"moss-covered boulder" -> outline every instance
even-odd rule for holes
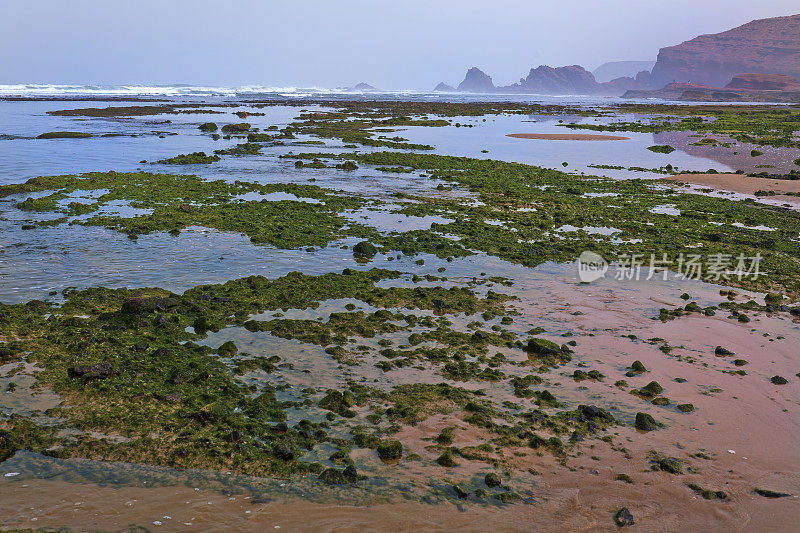
[[[50,132],[40,134],[35,138],[40,139],[50,139],[73,138],[85,138],[92,137],[91,133],[82,132],[60,131]]]
[[[437,464],[444,467],[454,467],[458,464],[452,451],[448,449],[443,452],[436,460]]]
[[[18,448],[10,432],[4,430],[0,430],[0,463],[12,457],[16,452]]]
[[[402,457],[403,450],[403,446],[401,442],[397,440],[385,440],[378,443],[377,450],[378,456],[382,459],[398,459]]]
[[[641,412],[637,412],[635,418],[635,428],[645,431],[650,431],[658,429],[661,425],[651,415]]]
[[[222,126],[221,131],[224,133],[242,133],[246,132],[251,128],[251,124],[247,123],[241,123],[237,124],[227,124]]]
[[[238,353],[238,348],[233,341],[227,341],[218,348],[217,353],[221,356],[226,357],[230,357]]]
[[[371,243],[367,241],[362,241],[354,245],[352,250],[354,255],[365,256],[369,257],[374,256],[377,252],[377,248]]]
[[[485,484],[490,487],[495,487],[501,485],[501,479],[499,475],[495,473],[486,473],[484,480]]]

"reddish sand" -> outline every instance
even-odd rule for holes
[[[507,134],[508,137],[530,139],[553,140],[573,140],[592,141],[615,140],[628,140],[630,137],[598,134],[578,134],[574,133],[564,134],[548,134],[526,133],[515,133],[511,134]]]
[[[766,197],[784,200],[791,203],[800,203],[800,197],[786,196],[786,193],[800,193],[800,180],[784,180],[765,178],[751,177],[739,174],[680,174],[663,178],[665,180],[685,183],[744,194],[753,194],[757,191],[774,191],[777,195]]]

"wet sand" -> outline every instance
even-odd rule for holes
[[[784,200],[788,203],[800,203],[800,197],[786,195],[786,193],[800,193],[800,180],[782,180],[767,178],[750,177],[745,175],[729,173],[730,174],[680,174],[663,178],[668,181],[687,183],[732,192],[751,195],[758,191],[773,191],[777,194],[765,198]]]
[[[629,137],[611,135],[597,134],[578,134],[574,133],[566,134],[549,134],[527,133],[515,133],[511,134],[507,134],[508,137],[528,139],[551,140],[568,140],[591,141],[629,140]]]
[[[626,425],[612,429],[613,445],[599,440],[578,448],[581,453],[569,457],[567,469],[553,455],[519,448],[513,455],[497,450],[492,455],[511,464],[532,482],[533,501],[500,507],[446,502],[435,505],[402,501],[364,506],[339,505],[290,499],[259,503],[248,496],[182,486],[143,488],[72,484],[58,479],[0,478],[0,529],[39,527],[115,530],[135,525],[158,531],[263,531],[268,530],[299,531],[528,531],[535,522],[537,531],[615,531],[612,514],[625,505],[638,522],[629,531],[749,531],[790,531],[800,517],[800,426],[796,352],[799,320],[786,315],[755,314],[748,325],[723,316],[706,317],[697,315],[666,322],[654,321],[641,312],[643,306],[676,307],[684,302],[677,296],[685,287],[700,298],[722,300],[711,285],[662,287],[644,283],[625,286],[605,281],[584,286],[555,277],[544,295],[536,283],[517,286],[518,308],[526,317],[559,321],[575,333],[581,347],[580,361],[608,376],[604,381],[581,381],[582,392],[571,381],[571,366],[557,371],[556,396],[572,402],[592,398],[630,414],[641,409],[667,424],[665,428],[644,434]],[[485,430],[463,422],[463,411],[432,416],[415,426],[406,426],[396,435],[410,451],[432,460],[438,452],[430,448],[431,441],[444,427],[456,426],[453,445],[459,448],[485,442]],[[633,388],[658,379],[672,403],[693,403],[698,410],[688,415],[669,407],[656,407],[611,384],[634,359],[642,360],[649,372],[627,380]],[[685,461],[683,476],[650,469],[649,452],[653,450]],[[486,469],[481,461],[462,461],[456,469],[435,468],[434,476],[445,481],[470,476]],[[748,361],[747,376],[728,375],[733,357],[715,357],[714,345],[726,346]],[[705,500],[686,486],[690,483],[727,493],[726,500]],[[792,498],[766,499],[753,493],[755,487],[792,493]],[[641,339],[666,338],[673,349],[669,355]],[[774,386],[767,379],[776,373],[790,378],[789,385]],[[615,479],[621,472],[632,477],[634,485]],[[736,299],[742,303],[754,295],[742,294]],[[711,459],[693,457],[700,451]],[[465,387],[484,385],[464,382]]]
[[[612,520],[622,496],[638,523],[628,531],[676,531],[685,529],[699,531],[790,531],[796,522],[800,508],[797,501],[790,502],[745,496],[726,503],[704,500],[700,497],[685,498],[686,486],[663,475],[659,482],[632,488],[619,481],[611,481],[611,470],[603,469],[597,474],[583,471],[563,475],[555,489],[533,504],[514,504],[501,507],[471,505],[463,507],[450,503],[432,505],[412,502],[366,506],[348,506],[297,501],[260,503],[247,496],[195,490],[184,486],[149,488],[119,488],[79,485],[53,480],[34,480],[15,483],[0,479],[5,511],[0,529],[64,527],[77,530],[117,531],[138,526],[148,531],[240,531],[245,532],[286,531],[332,532],[379,531],[531,531],[534,522],[536,531],[550,532],[573,531],[618,531]],[[665,500],[674,501],[669,507],[662,504]]]

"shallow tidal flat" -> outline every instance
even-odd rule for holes
[[[641,529],[790,529],[800,511],[799,387],[800,379],[800,223],[792,199],[793,130],[781,137],[770,123],[791,124],[796,110],[691,108],[597,108],[468,102],[233,102],[220,100],[176,103],[6,102],[0,193],[0,439],[0,528],[121,528],[334,530],[338,528],[526,530],[532,520],[544,530],[614,530],[629,515]],[[729,137],[700,143],[733,152],[756,145],[769,152],[774,171],[768,179],[654,140],[658,128],[703,136],[719,122]],[[581,281],[576,260],[587,250],[608,261],[602,276]],[[618,143],[576,143],[574,128],[620,132]],[[692,277],[677,259],[699,254],[705,269]],[[757,258],[760,271],[736,274],[734,257]],[[734,181],[770,182],[770,189],[727,186]],[[542,141],[508,138],[514,130],[545,136]],[[652,273],[647,267],[652,255],[669,261]],[[722,271],[709,268],[710,257],[728,258]],[[645,259],[635,272],[627,262],[635,254]],[[656,177],[697,184],[688,188]]]

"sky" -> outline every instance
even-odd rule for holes
[[[3,0],[0,21],[0,84],[33,83],[76,84],[184,84],[215,86],[328,87],[351,86],[363,81],[384,89],[427,90],[442,81],[456,86],[469,67],[477,66],[493,77],[496,86],[512,83],[540,64],[555,66],[579,64],[590,70],[609,60],[655,60],[659,48],[682,42],[700,34],[721,32],[754,19],[800,13],[799,0],[548,0],[307,0],[301,1],[241,0]]]

